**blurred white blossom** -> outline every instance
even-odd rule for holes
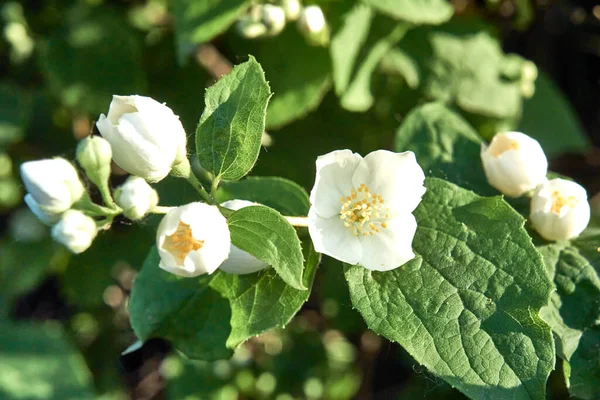
[[[70,252],[77,254],[82,253],[90,247],[97,234],[97,229],[96,222],[90,217],[77,210],[67,210],[62,216],[58,223],[52,229],[52,238],[56,241],[64,245]]]
[[[143,178],[136,176],[132,176],[128,178],[124,184],[117,188],[114,195],[116,204],[123,209],[123,214],[128,218],[134,221],[140,220],[149,213],[152,209],[158,205],[159,198],[157,193]]]

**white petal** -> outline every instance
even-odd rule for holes
[[[369,270],[382,271],[387,271],[398,267],[413,259],[415,255],[412,250],[412,242],[416,231],[417,225],[416,221],[413,215],[409,213],[397,216],[387,222],[387,228],[383,229],[371,236],[367,236],[361,237],[362,253],[360,264]]]
[[[109,107],[107,118],[113,125],[117,124],[120,117],[127,113],[137,112],[137,108],[135,106],[135,96],[127,96],[113,95],[113,98]],[[101,119],[103,116],[101,114]]]
[[[34,199],[31,194],[27,194],[24,198],[25,202],[29,208],[38,219],[46,225],[51,226],[55,224],[60,218],[62,214],[60,213],[49,213],[40,208],[39,204]]]
[[[348,150],[338,150],[318,157],[316,163],[316,175],[315,182],[310,195],[310,200],[317,213],[324,218],[328,218],[335,215],[339,215],[341,208],[340,198],[348,196],[353,188],[352,177],[362,158],[361,156]]]
[[[362,250],[360,242],[358,238],[354,236],[352,230],[344,226],[343,222],[338,215],[328,218],[324,218],[319,215],[313,205],[310,209],[308,215],[308,229],[316,251],[330,256],[343,262],[354,265],[359,263],[362,258]]]
[[[409,151],[401,153],[397,153],[385,150],[377,150],[366,155],[356,170],[352,179],[353,186],[357,187],[363,184],[367,185],[371,193],[376,193],[382,196],[386,206],[393,212],[412,212],[420,202],[425,191],[424,182],[425,176],[415,157],[414,153]]]

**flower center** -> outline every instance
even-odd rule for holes
[[[552,200],[551,212],[556,213],[554,214],[559,214],[564,206],[569,206],[567,207],[574,208],[578,204],[578,200],[573,196],[566,197],[562,196],[558,190],[556,190],[551,194]]]
[[[371,193],[365,184],[361,184],[357,189],[351,189],[349,196],[339,198],[342,204],[340,212],[340,219],[342,219],[345,227],[353,231],[354,236],[365,236],[374,234],[380,232],[380,228],[387,228],[386,222],[389,218],[389,209],[384,206],[384,199],[379,194]]]
[[[175,232],[171,235],[166,237],[164,242],[162,248],[167,251],[182,265],[187,255],[192,251],[198,250],[202,248],[204,244],[204,240],[196,240],[192,235],[192,231],[189,225],[180,221],[180,222]]]

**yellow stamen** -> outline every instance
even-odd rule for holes
[[[200,250],[204,246],[204,241],[195,239],[192,235],[192,231],[189,225],[180,221],[180,222],[175,232],[171,235],[166,237],[164,242],[162,248],[170,253],[178,262],[182,264],[187,256],[192,251]]]

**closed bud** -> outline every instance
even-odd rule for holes
[[[286,21],[285,10],[281,7],[270,4],[264,4],[261,8],[261,19],[264,24],[267,28],[267,34],[270,36],[275,36],[281,32],[285,27]]]
[[[236,28],[239,34],[243,37],[247,39],[255,39],[259,37],[264,36],[267,32],[267,26],[260,22],[254,21],[248,18],[241,18],[236,24]]]
[[[300,15],[302,10],[302,6],[300,0],[281,0],[281,6],[284,10],[286,19],[289,21],[296,21]]]
[[[109,179],[111,171],[112,152],[110,144],[106,139],[98,136],[89,136],[80,141],[77,147],[76,158],[88,177],[96,186],[101,187],[107,183]]]
[[[134,221],[140,220],[149,213],[152,209],[158,205],[158,194],[142,177],[132,176],[126,180],[126,182],[115,191],[115,201],[123,210],[123,214],[128,218]]]
[[[228,259],[220,265],[219,269],[232,274],[238,274],[240,275],[253,273],[266,268],[270,266],[269,265],[250,254],[238,248],[232,243]],[[258,204],[249,201],[236,199],[227,201],[221,204],[221,206],[234,210],[238,210],[245,207],[252,206],[257,206]]]
[[[61,158],[54,158],[34,161],[23,163],[20,168],[22,179],[27,190],[30,195],[30,199],[28,205],[35,203],[35,205],[48,214],[59,214],[67,210],[84,195],[85,190],[76,170],[72,164],[66,160]]]
[[[533,226],[540,235],[546,239],[554,241],[571,239],[579,235],[588,225],[590,218],[590,208],[587,198],[587,193],[585,189],[575,182],[557,178],[548,181],[536,189],[531,201],[530,219]]]
[[[52,229],[52,238],[56,241],[64,245],[70,252],[77,254],[82,253],[90,247],[97,234],[97,229],[95,221],[78,210],[67,210],[62,216],[60,220]]]
[[[319,46],[326,46],[329,42],[329,28],[322,10],[319,6],[314,5],[304,7],[298,20],[298,27],[300,31],[307,39],[311,44]]]
[[[52,226],[59,220],[63,213],[54,213],[48,212],[41,208],[35,200],[31,194],[25,194],[24,200],[26,204],[34,215],[43,223],[48,226]]]
[[[490,185],[506,195],[512,197],[518,197],[534,189],[546,180],[548,164],[545,154],[537,141],[520,132],[507,132],[496,134],[489,145],[481,144],[481,157],[485,174]]]
[[[114,162],[124,170],[133,175],[139,176],[150,182],[158,182],[167,176],[173,168],[180,164],[187,163],[186,152],[186,134],[178,116],[168,107],[149,97],[135,95],[131,96],[120,96],[114,95],[107,116],[102,114],[96,124],[101,134],[111,145]]]
[[[211,206],[204,203],[194,202],[171,210],[164,216],[157,230],[156,243],[160,258],[159,267],[178,276],[191,277],[213,273],[228,257],[231,243],[229,230],[226,219],[221,214],[216,206]]]

